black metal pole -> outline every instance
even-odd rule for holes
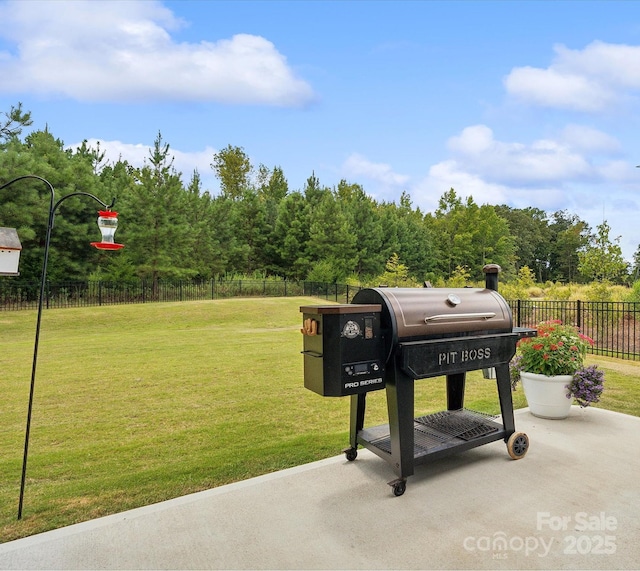
[[[22,518],[23,505],[28,455],[31,421],[34,396],[41,321],[44,299],[50,242],[56,210],[65,199],[80,195],[90,197],[104,207],[109,209],[113,207],[116,198],[108,205],[95,196],[85,192],[77,192],[64,196],[55,203],[55,192],[51,183],[42,177],[35,175],[23,175],[0,186],[1,190],[22,179],[36,179],[46,184],[50,192],[49,214],[47,227],[39,293],[36,326],[30,385],[29,399],[25,435],[24,448],[18,514],[18,521]]]
[[[36,373],[41,321],[46,280],[50,240],[54,216],[54,190],[52,185],[47,181],[42,179],[48,187],[50,191],[50,200],[49,215],[46,236],[39,295],[32,365],[29,396],[27,417],[25,433],[24,448],[22,469],[18,513],[18,520],[22,519],[23,502],[25,485],[30,432],[35,386]]]

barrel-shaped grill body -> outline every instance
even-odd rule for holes
[[[390,357],[395,347],[402,342],[418,341],[511,333],[513,325],[511,310],[502,296],[493,290],[485,288],[369,288],[359,291],[353,298],[353,304],[381,304],[381,323],[385,347],[385,361]]]

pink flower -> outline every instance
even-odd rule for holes
[[[587,342],[592,346],[595,344],[594,340],[587,336],[581,333],[579,333],[579,336],[582,340]]]

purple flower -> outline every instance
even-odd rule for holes
[[[602,393],[604,389],[604,372],[598,369],[596,364],[591,366],[582,368],[577,370],[574,374],[573,379],[569,387],[569,391],[568,398],[575,398],[578,403],[581,407],[587,407],[592,403],[599,402]]]

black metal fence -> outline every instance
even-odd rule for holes
[[[578,326],[581,332],[594,340],[594,345],[591,350],[592,353],[630,360],[640,360],[640,303],[628,302],[546,301],[517,300],[509,302],[516,326],[532,327],[542,321],[554,319]]]
[[[46,308],[76,307],[158,302],[190,301],[239,297],[276,297],[309,296],[348,304],[361,287],[339,284],[274,280],[212,280],[197,281],[159,281],[143,280],[126,283],[92,281],[86,282],[48,283],[45,290],[44,303]],[[514,325],[532,327],[541,321],[556,319],[579,326],[583,333],[594,340],[593,353],[631,360],[640,360],[640,303],[625,302],[544,301],[524,300],[511,300],[509,304],[513,312]],[[7,311],[37,308],[39,284],[19,283],[12,280],[0,280],[0,311]]]
[[[190,301],[239,297],[276,297],[309,296],[322,298],[338,302],[348,303],[360,288],[343,284],[331,284],[327,283],[267,280],[212,280],[197,281],[188,280],[172,281],[157,280],[159,281],[143,280],[119,283],[96,281],[81,282],[47,283],[44,295],[44,307],[49,308],[97,306],[136,303]],[[0,311],[31,309],[37,308],[40,283],[30,283],[21,284],[2,279],[0,283]]]

